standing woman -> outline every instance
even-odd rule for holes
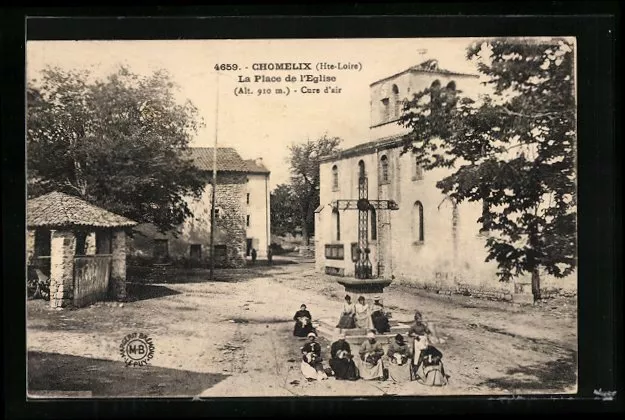
[[[345,295],[345,301],[341,315],[338,323],[336,328],[339,328],[341,334],[343,331],[343,329],[351,329],[356,328],[356,324],[355,320],[356,312],[355,305],[351,301],[350,295]]]
[[[440,342],[444,342],[444,340],[440,339],[436,330],[435,326],[431,323],[424,321],[423,317],[421,312],[417,310],[414,316],[414,321],[411,325],[408,333],[409,337],[420,337],[427,336],[429,340],[437,343]]]
[[[372,329],[372,322],[371,317],[370,310],[369,306],[365,302],[365,298],[362,296],[360,296],[357,303],[355,305],[355,318],[356,328],[363,328],[368,330]]]
[[[299,337],[307,337],[309,333],[314,331],[312,324],[312,318],[310,313],[307,309],[305,304],[302,304],[299,311],[296,312],[293,318],[295,322],[294,328],[293,335]]]

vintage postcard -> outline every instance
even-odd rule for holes
[[[26,42],[27,274],[27,377],[29,398],[399,396],[574,394],[578,389],[577,280],[577,150],[576,38],[411,38],[59,41]]]

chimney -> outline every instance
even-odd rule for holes
[[[255,161],[256,165],[261,166],[263,165],[263,158],[261,157],[259,157],[255,159]]]

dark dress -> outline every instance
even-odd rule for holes
[[[312,318],[310,312],[307,310],[300,310],[296,312],[293,318],[295,322],[293,334],[295,336],[302,337],[306,337],[310,332],[314,332],[314,329],[312,325]],[[300,319],[300,318],[308,318],[304,325]]]
[[[447,376],[445,372],[442,360],[443,355],[439,350],[429,344],[425,349],[421,351],[417,362],[414,368],[416,377],[423,384],[431,386],[442,386],[447,385]]]
[[[387,317],[384,311],[382,306],[375,305],[372,312],[371,317],[373,325],[376,331],[381,334],[385,333],[390,331],[390,325]]]
[[[302,348],[302,372],[306,378],[310,380],[317,379],[328,379],[323,367],[320,344],[316,342],[306,342]]]
[[[321,345],[317,342],[306,342],[302,348],[303,360],[311,365],[322,361],[321,352]],[[310,353],[314,354],[314,359],[309,363],[305,358],[305,354]]]
[[[355,309],[355,305],[350,303],[345,303],[338,323],[336,328],[345,329],[352,329],[356,328],[355,316],[356,314]]]
[[[358,370],[352,358],[350,345],[344,340],[339,340],[331,344],[331,358],[329,361],[329,365],[334,372],[336,380],[357,380],[359,376]],[[349,353],[349,356],[342,358],[338,358],[337,353],[342,350]]]

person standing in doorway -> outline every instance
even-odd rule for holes
[[[251,256],[252,264],[255,264],[257,257],[257,252],[255,248],[254,247],[251,251]]]

